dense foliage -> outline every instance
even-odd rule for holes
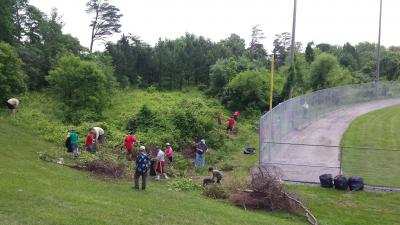
[[[110,91],[112,91],[114,82],[112,74],[106,73],[94,63],[80,60],[78,57],[71,55],[67,55],[60,59],[59,66],[52,70],[46,78],[50,84],[54,93],[63,105],[65,114],[64,115],[66,121],[76,123],[83,120],[100,118],[102,111],[109,102]]]
[[[14,97],[18,94],[23,92],[27,89],[24,81],[25,75],[22,70],[21,67],[22,62],[21,62],[12,46],[3,42],[0,42],[0,101],[3,102],[9,98]]]

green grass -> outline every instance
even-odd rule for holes
[[[149,182],[147,192],[136,192],[131,189],[132,182],[109,182],[97,180],[86,173],[38,160],[37,152],[55,147],[39,138],[31,135],[26,131],[12,126],[2,118],[0,124],[0,214],[1,224],[266,224],[304,224],[303,218],[283,213],[246,212],[223,201],[216,201],[205,198],[198,192],[178,192],[168,189],[165,183]]]
[[[362,191],[354,192],[344,191],[340,191],[333,189],[326,189],[315,186],[301,185],[291,185],[289,188],[290,191],[295,191],[300,193],[305,203],[316,217],[321,225],[337,225],[341,224],[352,225],[391,225],[400,224],[400,193],[381,193]]]
[[[400,140],[399,136],[400,132],[400,106],[394,106],[368,113],[354,120],[343,136],[341,143],[342,146],[352,146],[378,148],[396,149],[400,149]],[[395,186],[400,187],[400,151],[376,151],[361,149],[343,148],[343,167],[346,175],[355,175],[363,177],[366,184],[372,185],[391,186]]]

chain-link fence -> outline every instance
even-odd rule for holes
[[[272,164],[282,168],[287,180],[307,182],[318,182],[318,176],[324,173],[330,173],[334,175],[341,173],[343,153],[339,147],[341,136],[351,121],[357,117],[370,111],[400,103],[400,82],[380,82],[379,85],[372,83],[349,85],[320,90],[315,92],[293,98],[278,105],[260,118],[260,164]]]

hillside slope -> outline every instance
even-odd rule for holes
[[[2,224],[267,224],[304,224],[302,218],[291,216],[287,214],[275,213],[247,212],[222,202],[207,199],[196,192],[177,192],[167,189],[167,185],[154,182],[150,182],[147,192],[136,192],[131,189],[132,182],[108,182],[97,180],[86,173],[38,160],[37,152],[55,147],[23,130],[12,126],[3,119],[0,119],[0,191],[0,220]]]

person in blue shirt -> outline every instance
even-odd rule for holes
[[[208,150],[208,148],[206,144],[204,139],[203,139],[198,143],[197,143],[195,147],[196,147],[196,154],[195,167],[197,170],[200,159],[201,161],[201,165],[203,169],[205,165],[205,154]]]
[[[146,188],[147,171],[148,167],[149,158],[145,152],[145,146],[140,146],[139,153],[137,157],[136,158],[136,163],[137,165],[136,170],[134,175],[135,187],[136,190],[139,190],[139,178],[142,177],[142,190],[145,190]]]

